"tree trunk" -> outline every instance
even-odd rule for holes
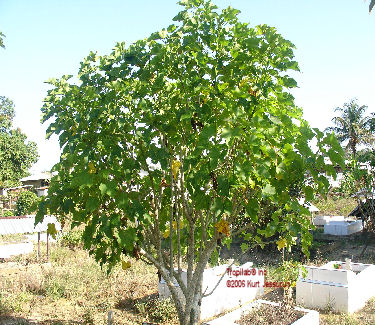
[[[353,139],[353,141],[351,141],[351,148],[354,160],[356,157],[356,143]]]
[[[200,257],[200,259],[190,282],[187,283],[187,290],[185,309],[184,316],[182,320],[180,318],[180,325],[195,325],[199,323],[200,319],[200,312],[202,296],[203,295],[202,290],[203,274],[209,258],[217,245],[217,240],[212,240],[210,244],[206,248]],[[193,292],[189,290],[195,290]]]
[[[190,317],[190,325],[193,325],[198,324],[198,323],[200,319],[200,315],[201,297],[201,290],[200,289],[198,293],[197,291],[194,296],[193,303],[191,308]],[[201,286],[198,287],[201,288]]]
[[[180,320],[180,325],[195,325],[199,323],[200,319],[200,311],[202,295],[201,289],[202,287],[201,283],[199,284],[198,284],[194,294],[193,296],[192,303],[188,306],[187,304],[185,307],[184,319],[182,323]]]

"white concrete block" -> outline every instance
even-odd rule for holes
[[[363,228],[362,222],[361,220],[351,221],[345,220],[341,220],[343,221],[330,221],[324,225],[324,232],[325,234],[338,235],[348,235],[361,231]]]
[[[313,223],[314,225],[323,226],[331,221],[344,221],[345,219],[345,217],[343,216],[315,216],[317,217],[313,218]]]
[[[333,310],[340,312],[349,312],[349,306],[348,289],[347,287],[329,286],[329,298],[328,300]]]
[[[257,269],[253,270],[251,261],[238,267],[232,265],[231,272],[227,270],[229,265],[226,264],[211,268],[205,270],[203,275],[202,288],[202,292],[206,294],[210,293],[223,275],[223,278],[212,294],[202,299],[201,306],[201,319],[204,320],[253,300],[264,293],[264,275]],[[159,284],[159,298],[163,299],[170,296],[170,292],[163,278],[162,278]],[[185,270],[183,281],[186,283],[187,279],[187,274]],[[227,281],[231,281],[230,286],[228,286]],[[174,286],[179,287],[176,281]],[[249,272],[254,270],[255,274]],[[255,287],[250,287],[253,283]],[[181,289],[178,293],[182,294]],[[246,270],[247,275],[244,274]]]
[[[305,281],[297,281],[296,286],[296,302],[298,305],[309,306],[313,306],[312,296],[312,283]]]
[[[332,261],[320,267],[314,267],[306,266],[308,273],[306,278],[299,277],[296,286],[296,299],[297,303],[310,308],[317,308],[324,309],[330,306],[334,311],[343,312],[353,312],[363,307],[366,301],[375,295],[375,284],[373,280],[375,277],[375,266],[370,264],[352,263],[348,265],[351,270],[346,269],[346,263],[341,261]],[[343,269],[334,269],[333,264],[341,264]]]

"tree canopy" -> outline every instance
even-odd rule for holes
[[[4,41],[5,40],[3,40],[5,36],[0,30],[0,47],[5,48]]]
[[[339,107],[335,108],[335,112],[341,112],[340,116],[335,116],[332,120],[335,126],[326,128],[326,131],[335,133],[340,142],[346,145],[346,148],[355,158],[357,154],[358,146],[362,144],[371,144],[373,141],[373,131],[375,124],[374,116],[364,116],[368,106],[364,105],[360,106],[356,99],[352,99],[349,103],[344,103],[343,107]]]
[[[27,136],[22,133],[20,129],[13,129],[12,124],[15,113],[13,102],[6,97],[0,95],[0,187],[9,187],[19,185],[19,180],[23,177],[29,175],[28,170],[36,161],[37,163],[38,156],[36,143],[27,140]]]
[[[312,200],[316,192],[324,193],[329,185],[324,173],[335,176],[334,165],[343,163],[342,149],[333,134],[325,135],[317,129],[310,128],[289,91],[297,83],[286,72],[299,69],[293,53],[294,45],[276,32],[275,28],[264,25],[253,27],[239,21],[238,10],[229,7],[221,11],[210,2],[199,0],[180,1],[183,8],[174,19],[174,24],[126,47],[124,43],[118,43],[109,55],[99,56],[94,52],[82,61],[78,74],[79,82],[73,83],[70,76],[50,80],[51,87],[42,109],[44,122],[49,121],[48,135],[58,134],[62,151],[60,162],[53,168],[58,174],[52,178],[48,195],[41,205],[36,222],[42,219],[47,207],[52,214],[72,217],[72,226],[85,225],[84,238],[85,246],[99,262],[113,266],[122,261],[124,269],[130,266],[125,256],[136,256],[153,263],[165,279],[174,299],[181,324],[194,324],[198,322],[203,270],[210,259],[214,261],[219,243],[228,242],[233,235],[243,234],[251,245],[263,245],[268,242],[277,243],[280,248],[294,245],[299,234],[305,254],[311,241],[309,211],[298,203],[298,195],[304,195],[306,203]],[[268,222],[260,223],[261,203],[264,199],[277,206]],[[183,257],[187,264],[187,285],[182,282],[180,261]],[[248,217],[248,223],[238,228],[233,227],[239,216]],[[313,138],[317,139],[317,151],[313,152],[308,144]],[[182,299],[173,283],[174,277],[181,286]],[[248,227],[256,228],[256,235],[247,236]],[[325,165],[325,157],[330,157],[332,164]]]
[[[375,5],[375,0],[371,0],[369,6],[369,11],[370,13]]]

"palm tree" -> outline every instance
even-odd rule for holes
[[[329,127],[324,131],[334,132],[341,143],[347,142],[346,146],[346,150],[350,150],[353,156],[356,157],[358,145],[363,144],[367,145],[371,143],[373,139],[372,132],[372,127],[374,124],[374,116],[364,116],[367,106],[365,105],[359,106],[359,105],[356,99],[352,99],[349,103],[345,103],[342,107],[335,108],[335,112],[340,112],[342,116],[335,116],[332,120],[334,127]]]

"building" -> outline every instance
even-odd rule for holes
[[[37,189],[38,188],[49,186],[49,183],[52,175],[48,172],[41,172],[43,173],[39,173],[35,174],[25,177],[20,180],[23,186],[24,185],[30,185]]]
[[[35,190],[38,196],[38,197],[47,195],[49,186],[50,180],[52,176],[51,173],[47,172],[42,172],[25,177],[20,180],[23,185],[28,185],[32,186]]]

